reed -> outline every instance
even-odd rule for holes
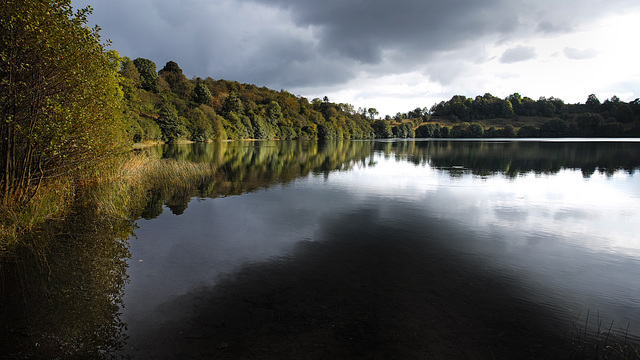
[[[126,217],[131,218],[134,212],[145,205],[151,190],[159,191],[164,194],[178,191],[192,192],[194,188],[203,183],[212,183],[216,172],[216,167],[208,163],[194,163],[187,161],[168,159],[160,159],[148,156],[143,152],[130,155],[117,166],[104,170],[104,176],[98,177],[92,177],[95,181],[89,186],[85,186],[81,194],[81,202],[86,206],[91,206],[100,214],[104,216]]]
[[[572,343],[573,350],[572,355],[572,359],[625,360],[640,360],[640,352],[637,345],[629,336],[629,325],[625,328],[615,326],[613,321],[604,326],[598,312],[595,320],[590,319],[590,313],[588,310],[584,321],[580,320],[581,313],[578,315],[573,324]],[[595,328],[589,323],[595,321]]]
[[[24,204],[0,205],[0,251],[5,251],[12,244],[21,241],[21,234],[34,231],[45,222],[63,218],[72,207],[80,209],[89,207],[98,214],[105,217],[132,218],[137,209],[144,206],[152,189],[165,194],[178,191],[193,193],[195,187],[213,183],[217,167],[208,163],[195,163],[184,161],[150,157],[144,152],[131,152],[113,160],[87,170],[73,177],[58,178],[45,184],[39,189],[34,197]]]
[[[42,185],[35,194],[29,201],[22,203],[9,202],[4,204],[0,204],[0,251],[6,251],[7,247],[12,244],[20,241],[20,234],[27,232],[32,231],[46,221],[58,218],[72,200],[74,192],[74,186],[72,181],[68,178],[59,178]]]

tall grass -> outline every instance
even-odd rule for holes
[[[72,201],[75,187],[72,181],[68,178],[58,178],[41,186],[33,197],[27,203],[18,203],[0,204],[0,252],[6,250],[7,246],[20,240],[20,234],[31,231],[41,225],[44,221],[57,218],[63,213],[69,203]]]
[[[104,217],[130,217],[133,212],[145,204],[150,190],[155,189],[165,193],[182,189],[191,193],[194,188],[204,183],[212,184],[216,171],[215,165],[207,163],[199,163],[150,157],[144,152],[126,154],[110,162],[106,162],[79,175],[55,179],[43,185],[28,203],[9,206],[0,205],[0,252],[6,251],[11,244],[21,241],[21,235],[35,230],[45,222],[65,217],[72,207],[77,208],[89,207]]]
[[[580,321],[580,313],[574,322],[572,338],[573,340],[573,359],[623,360],[640,360],[640,352],[636,343],[630,339],[628,332],[628,327],[622,328],[615,326],[613,321],[604,325],[598,313],[595,320],[589,318],[591,313],[587,312],[584,322]],[[594,326],[589,323],[595,321],[595,333]]]
[[[93,181],[89,186],[85,186],[80,194],[79,199],[84,206],[90,206],[102,216],[129,217],[146,204],[151,190],[158,190],[164,193],[183,191],[192,192],[194,188],[203,183],[212,183],[216,172],[216,167],[208,163],[194,163],[187,161],[168,159],[160,159],[149,156],[143,153],[133,154],[122,160],[117,166],[102,170],[104,176],[92,177]]]

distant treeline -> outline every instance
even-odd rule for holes
[[[616,96],[602,102],[593,94],[589,95],[585,103],[566,104],[560,99],[553,97],[540,97],[537,101],[514,92],[503,100],[488,93],[481,96],[477,96],[473,99],[458,95],[454,96],[448,101],[443,101],[432,106],[428,112],[424,111],[419,119],[426,120],[439,119],[454,123],[449,129],[444,131],[435,124],[423,125],[416,129],[416,137],[603,137],[640,136],[640,126],[638,122],[640,114],[640,98],[626,104]],[[418,115],[419,108],[405,115],[401,114],[395,116],[405,117]],[[487,124],[504,123],[502,127],[492,127]]]
[[[563,137],[567,136],[596,137],[640,136],[640,128],[637,123],[640,112],[640,99],[627,104],[615,96],[601,103],[595,95],[590,95],[584,104],[566,104],[560,99],[553,97],[534,100],[515,93],[503,99],[487,94],[473,98],[458,95],[434,105],[429,109],[425,108],[376,119],[378,112],[375,108],[355,108],[350,104],[329,102],[329,98],[309,100],[283,90],[279,91],[233,81],[196,78],[187,79],[177,62],[169,61],[159,71],[151,60],[141,58],[133,59],[121,58],[121,83],[125,96],[125,116],[129,119],[131,139],[136,142],[153,141],[173,142],[182,140],[199,141],[233,139],[349,139],[433,137],[438,138],[460,137],[467,138],[496,137]]]

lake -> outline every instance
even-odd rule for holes
[[[587,359],[601,348],[631,352],[627,345],[638,342],[640,333],[640,139],[432,140],[347,141],[326,143],[287,141],[235,142],[158,146],[146,150],[153,156],[214,164],[219,168],[214,180],[171,190],[150,189],[139,209],[131,209],[131,218],[107,222],[78,214],[72,219],[74,231],[50,230],[59,241],[37,252],[22,250],[4,268],[4,341],[12,341],[19,333],[24,355],[36,347],[64,348],[65,354],[82,353],[139,358],[376,358],[565,358],[572,353]]]

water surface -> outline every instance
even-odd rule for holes
[[[374,313],[391,313],[404,303],[385,298],[389,292],[410,297],[412,302],[428,301],[434,294],[409,296],[402,287],[415,286],[418,293],[426,291],[463,298],[457,308],[463,308],[483,326],[504,326],[500,332],[526,332],[539,322],[548,331],[567,337],[589,319],[633,333],[640,334],[640,306],[636,283],[640,275],[640,239],[636,230],[640,219],[640,180],[636,174],[639,144],[631,142],[394,141],[388,142],[351,142],[331,151],[330,158],[338,151],[348,152],[340,171],[315,167],[308,173],[291,164],[292,178],[265,179],[271,186],[237,196],[210,198],[193,197],[179,217],[166,210],[157,218],[138,221],[137,238],[131,240],[130,282],[125,297],[125,318],[141,354],[154,348],[154,342],[173,331],[196,331],[186,323],[199,318],[222,322],[211,308],[225,290],[239,301],[262,296],[268,304],[273,288],[263,289],[271,274],[274,282],[283,282],[284,273],[309,273],[287,288],[284,284],[271,285],[298,301],[297,292],[314,292],[306,286],[328,289],[341,278],[370,285],[367,296],[378,296]],[[224,151],[241,153],[247,168],[224,165],[232,176],[266,166],[258,159],[279,143],[246,143],[229,145]],[[214,161],[207,145],[162,148],[164,156],[176,156],[194,161]],[[206,326],[193,338],[205,337],[210,344],[247,343]],[[246,336],[262,338],[277,321],[269,318],[251,327]],[[289,302],[276,310],[291,318],[315,309],[289,310]],[[294,158],[309,156],[306,145],[286,152]],[[387,333],[396,331],[393,320],[379,320]],[[197,351],[227,352],[227,346],[204,348]],[[323,269],[308,269],[299,263],[323,263]],[[253,294],[237,293],[235,286],[252,288]],[[345,308],[367,308],[360,300]],[[339,303],[340,294],[331,294],[332,301]],[[421,306],[413,303],[408,309],[420,311]],[[236,314],[236,323],[249,321]],[[322,145],[311,152],[323,154]],[[354,295],[340,287],[332,290]],[[248,178],[270,177],[262,173]],[[369,339],[360,344],[372,348]],[[377,341],[392,340],[372,335]],[[249,301],[248,310],[257,306]],[[384,296],[374,290],[378,285]]]
[[[73,321],[55,331],[87,347],[137,358],[472,358],[563,358],[578,338],[611,328],[618,341],[637,340],[640,333],[640,299],[636,280],[640,277],[640,177],[640,141],[582,140],[550,141],[350,141],[330,143],[271,141],[176,145],[151,148],[152,155],[189,161],[214,163],[220,171],[213,181],[188,188],[150,189],[134,223],[102,224],[92,217],[71,239],[96,238],[91,229],[101,234],[93,245],[79,252],[58,246],[54,253],[78,253],[78,260],[48,265],[57,282],[47,288],[49,299],[72,300],[76,306],[55,311]],[[14,327],[5,332],[23,331],[33,340],[37,325]],[[103,344],[87,334],[98,327],[109,341]],[[39,302],[25,301],[22,310],[35,308]],[[109,245],[107,239],[125,239]]]

